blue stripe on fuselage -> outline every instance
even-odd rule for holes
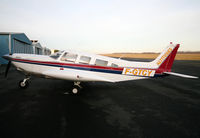
[[[103,69],[99,69],[84,67],[76,67],[63,65],[59,65],[49,64],[41,63],[37,63],[25,61],[12,60],[15,62],[18,62],[31,64],[40,65],[48,66],[57,67],[68,68],[73,69],[84,70],[98,72],[109,73],[118,74],[122,74],[122,71],[111,70]]]

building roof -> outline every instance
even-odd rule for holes
[[[0,32],[0,35],[11,35],[11,38],[14,39],[15,39],[24,43],[26,43],[30,45],[32,44],[32,43],[28,37],[23,33],[15,32]]]
[[[16,34],[22,34],[24,33],[16,32],[0,32],[0,36],[1,34],[5,35]]]

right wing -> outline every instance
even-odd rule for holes
[[[110,82],[114,82],[114,81],[107,79],[103,77],[97,75],[93,72],[88,71],[84,71],[69,69],[60,70],[56,69],[52,69],[50,70],[49,70],[42,72],[43,75],[47,77],[53,78],[66,80],[79,81],[101,81]]]

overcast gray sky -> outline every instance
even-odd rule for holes
[[[180,50],[191,51],[200,51],[200,0],[97,0],[34,0],[0,0],[0,32],[23,32],[31,39],[38,39],[42,45],[50,48],[83,50],[85,51],[99,53],[124,52],[148,52],[153,51],[158,52],[167,46],[169,42],[180,43],[181,47]]]

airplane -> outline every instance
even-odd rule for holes
[[[58,52],[49,56],[30,54],[22,54],[16,53],[2,56],[9,61],[5,73],[5,77],[7,76],[9,68],[11,63],[16,67],[16,69],[24,73],[26,77],[19,82],[19,88],[27,88],[32,75],[35,75],[41,77],[57,79],[68,80],[75,82],[71,91],[72,94],[76,94],[80,91],[81,87],[80,83],[86,81],[91,81],[112,82],[112,83],[124,81],[144,79],[153,78],[161,76],[173,75],[186,78],[198,78],[198,77],[187,75],[171,72],[171,69],[178,49],[181,44],[174,44],[170,42],[170,43],[158,57],[154,60],[150,62],[141,62],[131,61],[114,58],[93,54],[69,50]]]

